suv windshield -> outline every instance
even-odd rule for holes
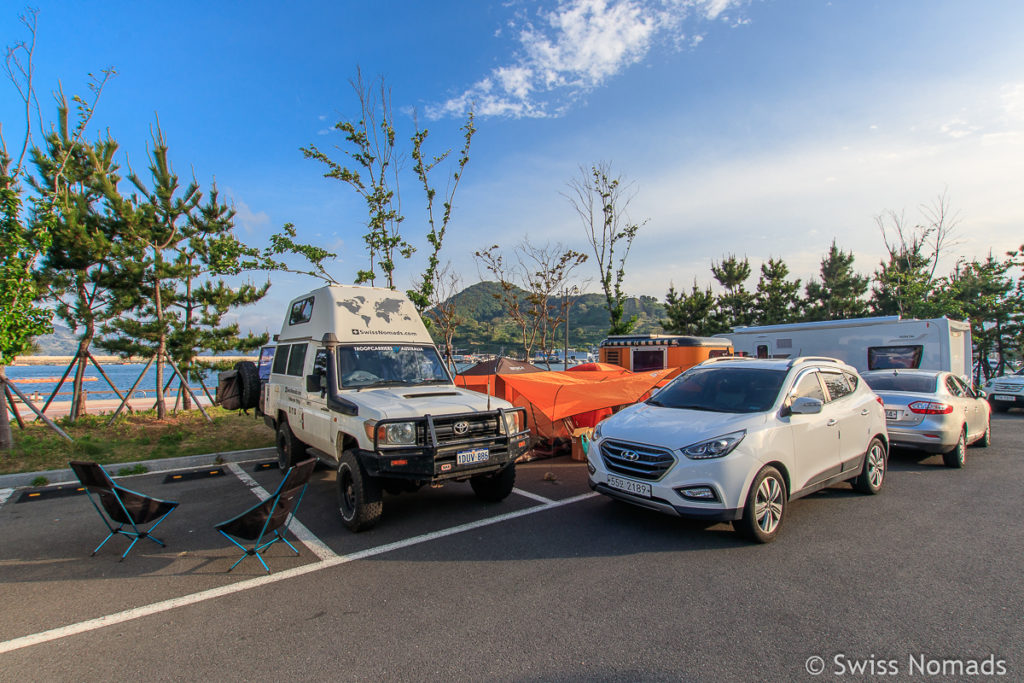
[[[650,405],[674,408],[736,413],[750,413],[768,411],[774,404],[788,371],[759,368],[730,367],[711,365],[704,367],[694,367],[683,374],[646,402]]]
[[[873,391],[895,391],[917,393],[936,393],[937,375],[926,375],[891,373],[877,375],[868,374],[862,378]]]
[[[342,388],[358,388],[393,385],[414,385],[438,383],[447,384],[451,381],[435,348],[431,346],[402,345],[398,346],[374,345],[353,345],[340,347],[338,353],[339,374]]]

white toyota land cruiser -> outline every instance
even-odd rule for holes
[[[525,411],[505,401],[455,386],[414,306],[404,294],[389,289],[334,285],[321,288],[292,301],[277,342],[269,375],[261,390],[260,409],[267,424],[275,429],[279,463],[282,470],[305,458],[307,445],[337,464],[338,509],[345,525],[355,532],[376,524],[382,512],[382,493],[413,492],[425,484],[468,480],[479,499],[497,502],[509,496],[515,483],[515,460],[529,448],[529,432],[525,428]]]

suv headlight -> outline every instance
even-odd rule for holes
[[[367,435],[372,440],[375,434],[378,445],[416,445],[416,422],[406,422],[390,423],[377,426],[375,421],[370,420],[365,423]]]
[[[505,425],[506,433],[510,435],[518,433],[522,430],[522,413],[516,411],[514,412],[504,412],[503,414]]]
[[[736,448],[746,434],[746,430],[740,430],[682,448],[683,455],[693,459],[709,459],[723,457]]]

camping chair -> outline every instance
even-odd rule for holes
[[[119,534],[132,538],[131,543],[121,556],[122,562],[140,538],[147,538],[162,546],[167,545],[150,533],[178,506],[179,502],[167,501],[153,498],[117,485],[100,465],[94,462],[71,461],[69,464],[82,484],[91,502],[102,518],[110,533],[92,553],[93,557],[112,536]],[[145,525],[154,522],[147,530],[140,529],[140,525]],[[103,507],[97,504],[94,495],[98,498]]]
[[[298,555],[298,551],[280,532],[285,531],[298,508],[306,487],[317,462],[316,458],[310,458],[288,469],[276,491],[272,495],[235,517],[216,525],[215,529],[245,553],[226,571],[231,571],[244,559],[249,556],[254,556],[260,561],[267,573],[271,571],[262,557],[262,552],[278,541],[282,541]],[[252,541],[252,547],[247,547],[232,537]],[[271,540],[263,541],[269,535]]]

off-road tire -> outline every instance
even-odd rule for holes
[[[967,447],[966,440],[966,426],[961,431],[959,439],[955,448],[943,454],[943,459],[945,466],[958,469],[963,468],[965,464]]]
[[[470,479],[470,484],[474,492],[479,499],[488,502],[500,502],[509,496],[514,488],[516,475],[514,463],[510,463],[506,468],[495,473],[475,476]]]
[[[363,531],[375,525],[382,515],[382,492],[379,482],[366,474],[354,452],[350,450],[342,453],[337,472],[337,481],[338,509],[344,525],[353,532]]]
[[[759,543],[768,543],[774,541],[783,523],[788,502],[788,494],[785,479],[777,469],[771,466],[766,466],[759,471],[752,483],[746,499],[742,518],[733,522],[734,529],[747,539]]]
[[[260,382],[258,370],[255,364],[250,361],[240,361],[233,366],[237,372],[239,387],[241,406],[241,410],[247,410],[258,407],[260,395]]]
[[[282,419],[278,425],[276,435],[277,462],[282,473],[299,462],[305,459],[306,449],[306,444],[297,438],[291,430],[286,419]]]
[[[872,495],[876,494],[881,490],[887,471],[887,454],[885,445],[879,438],[873,438],[864,456],[861,474],[851,481],[853,488],[858,492]]]

